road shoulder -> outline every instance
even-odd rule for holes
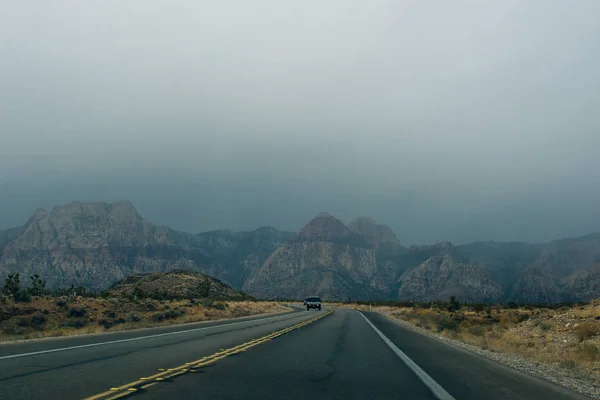
[[[600,380],[585,371],[569,372],[557,366],[530,362],[520,357],[512,355],[504,354],[481,348],[453,339],[439,335],[383,312],[375,311],[370,311],[383,317],[398,326],[428,337],[468,353],[497,363],[528,375],[593,398],[600,398]]]

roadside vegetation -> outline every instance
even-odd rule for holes
[[[30,285],[26,288],[22,287],[20,276],[12,273],[5,280],[0,300],[0,341],[74,335],[106,332],[220,319],[232,318],[278,312],[287,310],[283,303],[256,301],[250,298],[233,300],[225,298],[207,297],[184,296],[164,296],[157,292],[145,295],[139,291],[126,297],[116,296],[110,292],[97,293],[89,291],[82,287],[71,287],[52,292],[46,290],[44,281],[37,275],[30,277]],[[209,295],[208,288],[202,287],[199,294]]]
[[[569,370],[584,370],[600,376],[600,300],[584,303],[573,303],[537,305],[510,303],[502,305],[484,304],[463,304],[452,297],[448,301],[419,304],[411,302],[348,302],[337,304],[342,307],[377,310],[394,319],[401,320],[428,331],[439,337],[452,339],[494,352],[517,356],[536,363],[551,364]]]

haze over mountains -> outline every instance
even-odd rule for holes
[[[298,233],[281,231],[272,227],[262,227],[253,231],[237,232],[223,230],[191,234],[156,225],[144,220],[131,203],[124,201],[110,204],[75,202],[49,211],[38,209],[23,226],[0,232],[0,277],[16,271],[28,276],[36,273],[47,279],[49,288],[57,288],[74,284],[100,290],[132,274],[185,269],[206,273],[254,296],[268,298],[302,298],[313,293],[328,299],[398,299],[426,301],[454,296],[466,301],[495,301],[548,302],[583,300],[600,296],[600,233],[575,238],[559,240],[545,244],[481,242],[458,246],[443,242],[432,245],[404,247],[390,228],[368,217],[358,217],[346,224],[330,214],[322,213],[307,223]]]

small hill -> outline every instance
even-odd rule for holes
[[[187,270],[178,269],[166,272],[158,272],[132,275],[113,285],[108,291],[110,295],[118,297],[148,297],[164,299],[193,298],[204,298],[241,299],[247,297],[242,293],[225,284],[218,279],[196,272]]]
[[[342,221],[325,212],[319,214],[314,218],[299,231],[298,236],[301,240],[320,241],[331,241],[335,239],[351,237],[352,233],[344,224]]]

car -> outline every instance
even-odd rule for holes
[[[315,308],[319,310],[321,310],[321,300],[319,297],[313,296],[312,297],[308,297],[305,301],[305,303],[307,311],[311,309],[311,308]]]

